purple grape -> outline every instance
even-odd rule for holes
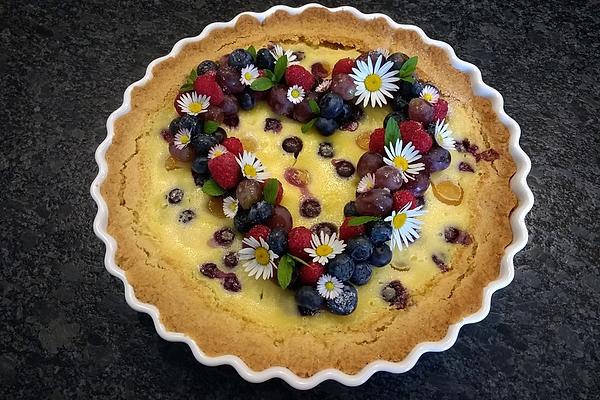
[[[393,204],[391,193],[388,189],[373,189],[371,191],[357,195],[356,204],[357,211],[362,215],[383,216],[389,215],[392,210]]]
[[[293,224],[293,220],[291,215],[288,209],[280,205],[276,205],[273,209],[272,215],[267,224],[271,229],[278,228],[282,229],[286,232],[292,229]]]
[[[229,95],[225,95],[223,103],[221,105],[222,110],[225,115],[237,114],[239,110],[239,106],[238,101],[234,96]]]
[[[428,188],[430,183],[430,178],[429,174],[424,171],[420,171],[420,173],[415,176],[413,175],[414,179],[409,179],[409,181],[403,184],[403,189],[408,190],[413,193],[414,196],[419,196],[423,195]]]
[[[205,120],[211,120],[216,122],[220,124],[222,123],[224,119],[224,115],[223,110],[219,107],[214,105],[210,105],[207,111],[207,112],[202,114]]]
[[[403,181],[402,176],[400,172],[396,167],[387,165],[381,167],[376,171],[375,176],[375,187],[380,188],[386,188],[393,192],[399,189],[402,185]]]
[[[430,172],[430,173],[440,171],[446,169],[450,164],[451,160],[451,156],[449,151],[439,146],[435,146],[425,155],[424,155],[420,161],[425,165],[426,170]]]
[[[274,112],[280,115],[291,115],[294,106],[287,98],[287,92],[286,88],[282,86],[279,86],[271,89],[268,100],[268,104]]]
[[[365,152],[360,158],[357,164],[357,172],[360,177],[362,177],[369,173],[375,173],[378,169],[384,165],[383,157],[377,153]]]
[[[243,91],[245,86],[241,83],[240,78],[240,71],[233,67],[225,66],[220,68],[217,72],[217,82],[222,89],[225,94],[238,94]]]
[[[408,111],[409,119],[412,120],[421,122],[425,124],[429,124],[432,120],[433,116],[433,107],[426,101],[420,98],[413,98],[409,103],[408,107]]]
[[[330,91],[337,94],[345,100],[347,101],[353,99],[355,95],[356,91],[356,86],[353,79],[347,74],[339,73],[333,77],[331,82]]]
[[[195,158],[196,154],[195,150],[190,144],[180,149],[174,144],[172,142],[169,146],[169,151],[172,156],[176,159],[180,161],[186,162],[191,161]]]
[[[238,185],[236,191],[236,196],[238,200],[241,207],[245,209],[249,209],[252,205],[256,203],[262,199],[262,185],[258,181],[246,179],[241,181]]]

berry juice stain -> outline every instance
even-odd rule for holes
[[[284,174],[284,179],[290,184],[300,189],[303,197],[308,198],[313,197],[308,189],[307,185],[310,179],[310,175],[308,171],[291,167],[285,169]]]

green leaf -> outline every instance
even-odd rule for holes
[[[318,114],[320,113],[320,109],[316,101],[312,99],[308,101],[308,103],[313,114]]]
[[[400,77],[400,78],[401,81],[405,81],[411,83],[411,84],[415,83],[416,80],[415,79],[412,75],[411,75],[404,77]]]
[[[406,78],[411,77],[412,73],[416,70],[416,66],[418,61],[418,57],[417,56],[413,56],[406,61],[404,63],[400,69],[399,74],[400,78]]]
[[[284,75],[288,63],[287,56],[283,55],[276,62],[274,72],[274,83],[276,83],[280,82]]]
[[[251,55],[254,61],[255,59],[256,61],[256,55],[257,55],[255,47],[252,45],[250,46],[249,46],[247,50]]]
[[[220,125],[216,122],[211,120],[207,120],[204,124],[204,133],[209,134],[211,134],[215,132],[219,126]]]
[[[194,89],[193,83],[186,83],[180,87],[180,92],[185,92],[190,91]]]
[[[304,265],[308,266],[309,264],[305,261],[301,259],[290,254],[287,255],[289,256],[297,262],[298,262]]]
[[[370,216],[357,216],[355,217],[351,217],[348,221],[348,226],[359,226],[367,223],[372,221],[376,221],[380,220],[380,217]]]
[[[399,127],[397,121],[393,118],[389,118],[385,128],[385,137],[384,141],[386,147],[391,144],[395,144],[398,139],[400,139],[400,132]]]
[[[271,178],[266,180],[263,191],[263,197],[266,202],[273,205],[275,204],[276,199],[279,188],[279,183],[277,179]]]
[[[265,77],[260,77],[253,81],[251,85],[250,86],[251,89],[255,91],[265,91],[273,87],[273,81]]]
[[[288,287],[291,281],[293,272],[295,265],[294,259],[289,255],[287,254],[282,256],[279,262],[277,272],[277,277],[279,285],[284,289]]]
[[[191,72],[189,76],[189,78],[193,81],[195,81],[196,80],[198,76],[197,69],[194,68]]]
[[[272,81],[273,81],[275,77],[274,73],[270,70],[268,69],[264,69],[263,72],[266,78],[267,78]]]
[[[213,179],[210,179],[206,181],[202,187],[202,191],[208,195],[214,197],[223,195],[226,191],[217,184]]]
[[[317,119],[318,118],[313,118],[313,119],[303,125],[302,125],[301,129],[302,133],[305,133],[309,131],[314,125]]]

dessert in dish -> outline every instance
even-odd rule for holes
[[[294,16],[278,12],[261,23],[250,17],[239,18],[236,28],[215,31],[154,68],[152,80],[132,93],[132,110],[116,122],[115,138],[107,154],[110,174],[102,189],[109,206],[109,231],[118,243],[117,259],[140,300],[156,305],[167,328],[190,336],[207,355],[235,354],[255,370],[282,365],[305,377],[330,366],[352,374],[376,359],[399,361],[418,343],[443,337],[449,325],[480,307],[483,287],[497,276],[501,254],[511,239],[509,215],[516,202],[508,184],[515,167],[507,152],[508,131],[497,120],[488,101],[473,94],[467,77],[454,70],[440,50],[423,44],[412,31],[393,30],[383,21],[361,21],[349,14],[316,9]]]

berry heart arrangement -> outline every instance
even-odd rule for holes
[[[221,246],[231,246],[237,234],[243,235],[242,248],[224,255],[223,264],[230,270],[241,264],[248,276],[276,282],[283,290],[294,290],[297,307],[301,315],[314,315],[325,309],[337,315],[351,315],[358,303],[357,287],[370,281],[373,269],[385,267],[391,262],[394,251],[404,251],[418,238],[426,205],[423,195],[430,185],[430,174],[450,167],[451,151],[470,152],[478,160],[492,161],[499,155],[492,149],[482,152],[465,140],[457,142],[445,119],[448,112],[448,104],[435,84],[419,80],[416,74],[417,58],[382,49],[365,52],[356,59],[346,58],[338,60],[330,73],[322,63],[314,63],[309,70],[298,64],[305,54],[286,50],[277,43],[264,48],[237,49],[217,61],[204,60],[190,73],[173,103],[179,115],[162,133],[172,157],[191,164],[192,177],[197,185],[218,204],[215,213],[233,220],[233,228],[223,228],[214,233],[214,242]],[[334,162],[337,174],[342,178],[359,175],[355,200],[345,205],[341,224],[319,223],[312,227],[294,226],[291,213],[281,203],[284,193],[282,182],[269,174],[267,166],[236,137],[228,135],[222,125],[235,129],[239,122],[239,112],[251,112],[258,101],[265,101],[274,113],[302,123],[301,131],[305,134],[335,135],[338,130],[355,131],[359,126],[365,107],[392,107],[381,127],[358,137],[357,144],[365,151],[355,165],[345,160]],[[226,290],[235,292],[243,289],[235,272],[223,272],[214,262],[200,265],[200,272],[206,277],[220,280]],[[397,310],[409,305],[409,294],[399,280],[382,285],[381,296]],[[318,200],[308,195],[301,200],[300,211],[304,218],[319,216],[321,206]],[[444,233],[446,242],[467,245],[471,243],[470,234],[449,226]],[[445,202],[460,202],[461,188],[439,186],[433,193]],[[302,151],[302,139],[295,136],[282,141],[283,150],[296,156]],[[282,179],[301,189],[306,185],[299,170],[288,168]],[[264,130],[281,131],[281,120],[267,118]],[[179,188],[166,195],[170,204],[177,204],[183,196]],[[331,149],[325,142],[318,150],[322,158],[332,157]],[[180,222],[187,223],[195,216],[190,209],[179,215]],[[440,257],[432,255],[433,262],[444,272],[448,267]],[[457,168],[464,172],[474,172],[474,167],[462,161]]]

